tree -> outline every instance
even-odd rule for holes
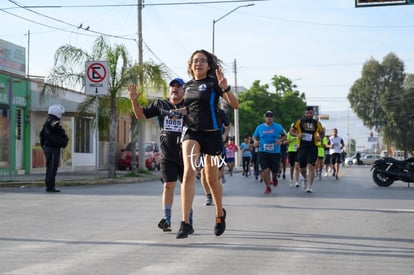
[[[254,81],[251,87],[246,91],[239,95],[239,105],[240,133],[241,137],[252,135],[258,124],[263,123],[263,115],[267,110],[271,110],[275,115],[274,121],[281,124],[286,130],[289,130],[292,123],[302,115],[306,105],[305,99],[305,95],[300,93],[289,79],[283,76],[279,76],[275,75],[272,79],[272,85],[275,86],[276,92],[270,92],[267,84],[261,85],[259,80]]]
[[[160,66],[147,63],[139,66],[137,65],[132,66],[129,57],[127,49],[124,45],[117,45],[111,46],[103,37],[99,37],[94,42],[91,53],[79,48],[67,44],[58,48],[55,54],[55,61],[53,69],[46,81],[50,85],[45,85],[53,92],[54,88],[58,86],[73,88],[85,86],[84,80],[85,74],[85,62],[95,60],[108,61],[109,67],[108,96],[99,96],[99,112],[103,122],[108,121],[103,117],[109,118],[109,170],[108,177],[112,178],[116,176],[116,164],[115,160],[116,142],[116,134],[119,114],[120,110],[131,113],[131,108],[128,98],[121,98],[121,91],[124,90],[128,83],[136,80],[137,72],[143,72],[145,86],[139,88],[143,90],[153,88],[166,88],[165,81],[161,80],[163,74]],[[80,106],[79,112],[91,111],[91,106],[95,100],[95,96],[88,96],[85,101]]]
[[[409,115],[413,115],[412,108],[414,101],[413,79],[411,76],[407,77],[404,71],[404,64],[394,53],[390,53],[384,57],[382,64],[372,58],[364,64],[360,78],[355,81],[350,90],[348,97],[352,108],[365,125],[376,130],[381,133],[386,143],[399,149],[410,150],[414,147],[414,141],[410,138],[414,134],[413,129],[413,122]]]
[[[284,93],[289,92],[290,92],[297,88],[297,87],[294,83],[293,85],[293,81],[286,77],[281,75],[274,75],[272,79],[272,84],[275,88],[276,89],[276,93],[280,95],[281,97]]]

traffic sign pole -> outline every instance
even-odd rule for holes
[[[95,177],[98,178],[99,166],[99,120],[99,95],[108,95],[108,61],[89,61],[85,63],[85,95],[96,96],[95,100],[96,114],[95,140]]]

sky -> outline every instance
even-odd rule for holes
[[[349,112],[353,122],[355,117],[346,98],[353,83],[360,77],[363,64],[371,58],[381,61],[388,53],[393,52],[404,62],[406,73],[414,73],[414,5],[355,8],[355,0],[297,0],[237,1],[145,0],[142,14],[143,60],[165,64],[170,78],[177,77],[190,80],[186,70],[187,61],[193,51],[200,49],[212,50],[213,24],[215,29],[214,42],[215,54],[224,62],[224,72],[230,84],[249,88],[256,79],[262,84],[270,84],[273,75],[282,75],[291,79],[301,92],[305,93],[308,105],[319,105],[321,115],[342,111]],[[15,0],[11,1],[1,0],[0,5],[0,38],[7,41],[30,49],[29,60],[29,75],[46,76],[53,66],[54,53],[59,46],[69,44],[89,51],[99,32],[110,36],[106,37],[111,44],[125,44],[133,61],[138,57],[137,34],[137,0]],[[86,7],[84,6],[109,5],[102,7]],[[247,7],[241,7],[249,4],[255,5]],[[32,8],[21,8],[28,5]]]

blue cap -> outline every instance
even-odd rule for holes
[[[179,78],[174,78],[174,79],[170,81],[169,86],[170,86],[175,83],[177,83],[181,86],[183,86],[185,82],[184,83],[183,79]]]

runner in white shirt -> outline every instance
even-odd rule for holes
[[[338,181],[339,169],[341,161],[341,152],[345,145],[343,139],[337,135],[338,130],[335,127],[332,131],[332,135],[329,139],[328,147],[330,148],[330,156],[331,164],[333,171],[333,177],[335,177]]]

